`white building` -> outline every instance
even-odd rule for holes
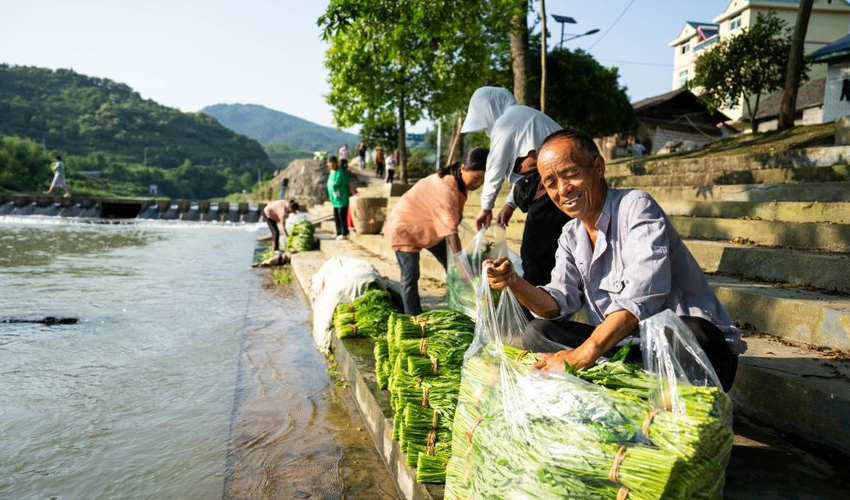
[[[711,46],[721,40],[734,36],[755,23],[758,14],[773,11],[779,18],[784,20],[793,28],[796,22],[799,0],[731,0],[724,11],[710,22],[687,22],[676,38],[668,44],[674,51],[674,66],[672,78],[672,89],[680,88],[689,80],[693,78],[696,60],[704,50],[710,50]],[[850,30],[850,2],[846,0],[815,0],[808,27],[805,48],[807,54],[819,49],[848,34]],[[812,81],[826,76],[826,64],[813,65],[809,75]],[[742,104],[735,108],[721,110],[734,121],[740,119],[745,112]]]

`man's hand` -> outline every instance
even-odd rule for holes
[[[490,226],[492,219],[492,210],[486,209],[482,209],[476,218],[476,226],[478,230]]]
[[[493,260],[485,260],[483,265],[492,264],[487,270],[487,276],[490,287],[497,290],[501,290],[510,285],[518,278],[512,263],[508,257],[501,257]]]
[[[507,227],[510,219],[516,208],[506,203],[500,212],[497,217],[497,223],[503,225],[501,226]]]
[[[532,366],[533,368],[541,370],[560,372],[566,372],[566,364],[568,364],[577,370],[592,367],[597,359],[588,353],[588,349],[584,348],[584,344],[573,350],[564,350],[554,353],[536,353],[540,360]]]

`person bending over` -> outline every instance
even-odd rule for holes
[[[281,232],[279,226],[283,231],[284,237],[288,237],[285,225],[286,218],[293,213],[297,212],[299,208],[299,204],[294,200],[279,200],[269,203],[263,210],[263,219],[267,224],[271,233],[273,241],[273,249],[276,253],[280,251],[280,236]]]
[[[419,181],[399,199],[389,216],[384,231],[386,240],[395,251],[397,261],[400,267],[402,295],[405,314],[416,315],[422,312],[418,286],[420,274],[420,251],[427,248],[446,269],[447,265],[447,243],[456,256],[462,252],[458,231],[468,193],[481,187],[484,179],[488,150],[484,148],[475,148],[468,153],[463,161],[444,168]]]

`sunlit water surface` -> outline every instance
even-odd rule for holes
[[[56,316],[80,318],[79,325],[0,324],[0,499],[128,498],[193,499],[222,498],[240,338],[245,324],[249,291],[257,286],[257,275],[249,271],[255,236],[253,226],[212,227],[198,224],[98,225],[34,219],[26,223],[0,221],[0,318]]]

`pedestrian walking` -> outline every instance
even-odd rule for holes
[[[386,161],[386,172],[387,170],[386,182],[391,184],[394,179],[395,168],[398,162],[398,150],[396,150],[391,154],[390,154]]]
[[[67,186],[65,175],[65,166],[60,155],[55,156],[55,161],[51,166],[51,170],[55,173],[48,191],[44,191],[44,194],[50,195],[55,188],[61,187],[64,191],[64,197],[70,197],[70,192]]]

